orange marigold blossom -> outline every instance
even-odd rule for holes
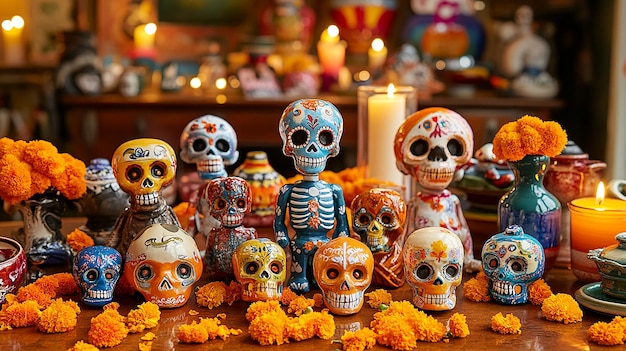
[[[507,123],[500,128],[493,139],[493,152],[498,159],[504,159],[510,161],[518,161],[528,155],[545,155],[551,157],[559,155],[564,148],[567,142],[567,134],[557,122],[551,121],[544,121],[537,117],[526,115],[515,121]]]
[[[563,293],[559,293],[546,298],[543,302],[541,306],[542,315],[548,320],[553,321],[562,322],[565,324],[574,323],[582,321],[583,312],[578,304],[571,295]]]
[[[36,280],[31,284],[38,286],[42,292],[49,294],[51,298],[56,298],[56,292],[58,288],[59,284],[58,280],[54,277],[49,275],[44,275]]]
[[[298,296],[289,303],[288,310],[289,311],[286,312],[295,314],[297,316],[301,315],[308,307],[312,307],[316,304],[314,299],[305,298],[307,297],[301,295],[299,296]]]
[[[27,300],[33,300],[37,302],[41,308],[45,308],[50,304],[52,300],[54,291],[45,291],[41,289],[41,287],[33,283],[24,286],[19,288],[16,296],[19,302],[23,302]]]
[[[79,292],[79,289],[74,278],[72,274],[67,272],[56,273],[48,276],[54,278],[58,283],[56,290],[56,296],[72,295]]]
[[[247,309],[245,317],[246,317],[246,320],[251,321],[257,317],[265,313],[272,311],[279,311],[287,317],[284,311],[283,311],[279,302],[275,300],[269,300],[267,301],[257,301],[250,304]]]
[[[79,340],[69,349],[66,351],[98,351],[99,349],[95,346],[88,343],[86,343],[82,340]]]
[[[229,306],[233,304],[233,303],[242,299],[242,288],[241,284],[234,280],[232,280],[226,288],[226,292],[225,293],[226,295],[224,300]]]
[[[72,330],[76,327],[79,313],[81,313],[77,303],[71,300],[65,302],[60,298],[52,301],[52,302],[41,314],[37,326],[40,331],[48,333],[53,333],[66,332]]]
[[[142,331],[146,329],[150,329],[156,327],[160,319],[161,312],[158,305],[152,302],[145,302],[137,306],[137,309],[130,310],[125,320],[126,327],[127,327],[130,333],[137,333]]]
[[[226,283],[219,281],[210,282],[196,290],[195,294],[196,296],[196,301],[198,305],[212,309],[221,305],[224,301],[227,289]]]
[[[222,325],[219,318],[200,318],[199,322],[194,321],[190,324],[183,324],[177,328],[176,335],[180,342],[185,343],[203,343],[210,340],[220,337],[223,341],[231,335],[239,335],[242,331],[238,329],[229,329],[226,325]]]
[[[323,296],[321,293],[315,293],[313,296],[314,303],[314,307],[320,308],[321,307],[324,305]]]
[[[370,323],[370,327],[376,332],[378,336],[377,340],[379,344],[390,346],[395,349],[409,349],[415,347],[415,341],[437,342],[443,340],[447,333],[447,327],[433,317],[418,309],[408,301],[402,301],[392,301],[389,305],[389,309],[374,313],[374,320]],[[401,334],[410,331],[407,337]]]
[[[470,335],[469,327],[467,323],[466,316],[460,313],[454,313],[449,319],[447,324],[447,328],[452,337],[462,338],[466,337]]]
[[[86,233],[78,228],[75,228],[72,232],[67,235],[66,240],[67,244],[71,247],[73,251],[78,252],[84,248],[96,245],[95,244],[94,240]]]
[[[41,314],[40,307],[36,301],[32,300],[25,300],[27,301],[10,303],[3,306],[2,312],[7,324],[11,327],[17,328],[20,327],[26,327],[36,325]]]
[[[528,289],[529,295],[529,301],[534,305],[541,305],[545,299],[553,295],[550,287],[542,277],[529,285]]]
[[[274,309],[257,316],[253,319],[252,319],[248,328],[249,333],[252,339],[256,341],[261,345],[270,345],[274,344],[279,345],[289,341],[285,336],[285,331],[288,318],[282,309],[276,310]]]
[[[377,289],[367,293],[364,295],[368,298],[367,302],[371,308],[378,309],[381,304],[389,305],[392,300],[392,296],[387,290],[383,289]]]
[[[492,330],[502,334],[521,334],[521,322],[519,318],[514,315],[510,313],[505,316],[499,311],[496,315],[492,316],[491,321],[491,328]]]
[[[622,324],[618,323],[614,320],[609,323],[601,321],[595,323],[591,325],[587,331],[590,340],[600,345],[612,346],[613,345],[619,345],[623,344],[626,339],[626,330]]]
[[[111,347],[119,345],[128,336],[128,330],[125,325],[125,318],[118,313],[119,304],[115,301],[104,306],[104,311],[91,319],[90,328],[88,332],[88,338],[89,342],[97,347]]]
[[[294,292],[293,292],[288,286],[283,289],[283,291],[280,302],[284,305],[289,305],[291,301],[297,297],[298,295]]]
[[[341,336],[342,348],[345,351],[361,351],[373,348],[376,343],[376,334],[371,328],[365,327],[360,329],[353,332],[348,330]]]

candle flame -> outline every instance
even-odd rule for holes
[[[24,20],[21,16],[16,16],[18,15],[11,17],[11,22],[14,28],[20,29],[23,28],[25,23]]]
[[[380,52],[384,49],[385,45],[383,40],[381,38],[377,38],[372,41],[371,46],[372,50],[376,52]]]
[[[335,25],[330,25],[327,29],[328,35],[332,38],[337,37],[339,34],[339,30],[337,26]]]
[[[601,206],[604,201],[605,196],[605,192],[604,183],[601,181],[600,181],[597,188],[596,195],[596,203]]]
[[[11,21],[12,20],[4,20],[1,25],[3,30],[6,31],[11,31],[13,29],[13,25]]]
[[[157,29],[157,27],[155,23],[147,23],[144,28],[144,32],[149,35],[153,35],[156,33]]]
[[[389,98],[390,96],[390,98],[394,96],[395,88],[394,84],[390,84],[388,85],[387,94]]]

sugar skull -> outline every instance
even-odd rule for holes
[[[149,206],[158,204],[162,188],[172,183],[175,177],[177,165],[175,152],[169,144],[159,139],[142,138],[128,141],[120,145],[113,154],[112,161],[112,168],[115,176],[122,190],[131,195],[131,202],[140,206]]]
[[[223,177],[211,180],[204,188],[200,196],[202,202],[207,203],[208,214],[219,221],[223,227],[234,227],[242,225],[245,215],[251,211],[251,194],[249,185],[244,179],[237,177]]]
[[[283,142],[283,153],[294,159],[294,164],[297,171],[304,175],[317,175],[325,169],[328,158],[338,155],[340,148],[339,144],[343,131],[343,119],[337,108],[329,102],[319,99],[301,99],[293,102],[287,106],[282,115],[279,124],[279,132]]]
[[[122,268],[122,259],[121,255],[116,249],[106,246],[95,245],[81,249],[74,258],[72,269],[72,273],[75,280],[82,293],[81,299],[87,306],[104,306],[112,301],[115,287],[120,277]]]
[[[456,288],[460,285],[462,278],[464,250],[460,238],[453,232],[443,227],[425,227],[414,231],[407,237],[403,250],[404,267],[407,282],[413,290],[413,304],[421,309],[436,311],[453,309],[456,304]]]
[[[339,315],[347,315],[359,312],[363,305],[365,290],[371,285],[374,265],[374,260],[371,252],[367,246],[358,240],[348,237],[338,237],[329,241],[318,248],[313,258],[313,274],[323,294],[324,303],[332,313]]]
[[[146,301],[152,302],[163,308],[170,308],[182,306],[187,302],[192,291],[192,286],[202,276],[203,264],[197,246],[193,238],[180,228],[174,225],[157,223],[146,227],[133,241],[127,249],[124,267],[124,277],[133,287],[143,295]]]
[[[284,250],[276,243],[266,238],[259,238],[246,241],[238,246],[232,258],[234,271],[236,279],[242,286],[242,300],[251,302],[258,301],[263,301],[271,299],[280,299],[282,296],[283,284],[286,278],[286,256]]]
[[[196,164],[199,176],[203,179],[211,179],[222,176],[226,176],[227,173],[224,166],[234,164],[240,155],[237,149],[238,140],[234,129],[228,122],[221,118],[213,115],[206,115],[195,119],[188,123],[181,134],[180,139],[180,157],[185,163]]]
[[[482,260],[484,271],[489,279],[488,291],[495,301],[510,305],[527,303],[529,295],[528,288],[530,284],[539,279],[544,274],[545,260],[544,249],[539,241],[533,237],[524,233],[522,227],[513,225],[506,228],[503,233],[495,234],[484,243],[482,251]]]
[[[449,109],[438,107],[431,107],[419,111],[407,117],[396,133],[394,144],[394,150],[397,166],[399,170],[415,179],[423,188],[431,190],[443,190],[453,181],[456,171],[470,160],[473,149],[473,132],[467,121],[457,113]]]

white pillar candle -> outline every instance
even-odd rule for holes
[[[399,127],[403,122],[406,116],[406,96],[403,94],[394,94],[394,85],[390,83],[387,94],[374,94],[368,98],[367,107],[368,118],[367,153],[367,163],[369,170],[369,177],[392,182],[399,184],[403,184],[403,175],[397,168],[393,148],[395,135]]]
[[[3,50],[4,64],[9,65],[18,65],[25,64],[25,54],[24,43],[22,38],[22,34],[24,25],[24,20],[19,16],[13,16],[12,20],[4,20],[2,23],[3,45]]]

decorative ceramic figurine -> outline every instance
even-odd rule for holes
[[[275,239],[283,248],[290,244],[292,256],[291,273],[288,286],[295,292],[309,292],[312,274],[310,270],[310,262],[316,248],[329,240],[327,234],[334,227],[332,237],[348,236],[349,230],[342,187],[319,180],[319,175],[325,169],[327,158],[336,156],[341,148],[339,144],[343,130],[343,118],[335,106],[329,102],[319,99],[300,99],[289,104],[282,114],[279,124],[279,130],[283,143],[283,154],[293,158],[295,167],[305,178],[299,182],[282,186],[278,197],[274,225]],[[287,212],[289,212],[290,225],[295,233],[293,237],[289,238],[286,224]]]
[[[317,283],[322,291],[324,304],[333,313],[339,315],[348,315],[358,313],[362,307],[364,300],[364,293],[371,284],[374,266],[374,259],[371,252],[367,246],[354,238],[346,237],[337,237],[327,242],[318,248],[313,258],[313,273]]]
[[[278,193],[281,187],[285,182],[284,177],[274,170],[270,164],[266,153],[262,151],[252,151],[247,153],[246,158],[242,164],[233,172],[233,175],[245,179],[249,184],[252,195],[251,211],[244,219],[244,225],[251,226],[271,226],[273,222],[276,203]]]
[[[626,232],[616,234],[617,244],[612,245],[602,248],[590,250],[587,257],[591,260],[595,262],[599,273],[602,278],[600,285],[602,290],[606,295],[626,301],[626,281],[624,278],[626,275]]]
[[[79,251],[74,258],[72,269],[72,273],[75,281],[82,293],[81,299],[86,305],[100,307],[110,303],[113,299],[113,295],[115,287],[120,277],[122,269],[122,258],[120,253],[111,247],[96,245],[87,247]]]
[[[392,58],[390,68],[387,72],[388,81],[399,86],[406,85],[413,86],[418,88],[418,93],[420,98],[430,98],[432,94],[443,91],[445,87],[443,83],[435,79],[431,67],[426,63],[421,60],[419,53],[416,47],[410,44],[403,44],[400,49]]]
[[[71,95],[99,95],[102,90],[102,63],[97,54],[97,49],[95,43],[95,33],[86,31],[67,31],[63,33],[64,50],[60,57],[60,62],[56,74],[56,82],[57,86],[63,93]]]
[[[129,195],[121,189],[114,175],[109,160],[102,158],[97,158],[92,160],[86,170],[85,178],[87,190],[83,196],[79,199],[78,204],[80,211],[87,219],[87,223],[79,228],[93,238],[96,245],[104,245],[117,219],[124,210],[129,204]]]
[[[404,226],[406,218],[406,205],[400,194],[393,190],[374,188],[360,194],[355,197],[351,205],[353,216],[352,229],[361,236],[361,241],[367,244],[373,254],[375,263],[372,284],[376,286],[398,288],[404,284],[404,275],[402,255],[402,248],[404,244],[405,235]]]
[[[212,280],[223,279],[234,279],[232,258],[238,245],[257,237],[256,229],[243,226],[244,216],[250,212],[251,206],[251,195],[249,185],[244,179],[237,177],[223,177],[212,180],[204,187],[200,200],[206,202],[208,209],[207,214],[216,219],[220,225],[211,229],[207,238],[205,254],[206,271]]]
[[[0,237],[0,304],[4,303],[6,295],[11,293],[15,293],[21,285],[24,278],[27,272],[27,261],[25,251],[18,241],[5,237]]]
[[[112,159],[112,169],[121,189],[130,195],[130,206],[120,216],[114,226],[107,241],[106,246],[114,247],[124,256],[127,248],[130,243],[141,230],[150,225],[156,223],[171,224],[181,227],[176,215],[161,193],[163,187],[169,185],[174,179],[177,166],[175,153],[170,145],[160,139],[143,138],[128,141],[120,145],[114,153]]]
[[[472,238],[462,210],[460,201],[456,195],[451,193],[447,188],[455,178],[460,179],[461,169],[470,160],[474,142],[472,129],[466,120],[459,114],[446,108],[434,107],[421,110],[407,117],[396,133],[394,148],[397,166],[400,171],[412,177],[419,187],[417,192],[408,203],[408,211],[406,229],[409,234],[416,229],[426,227],[439,226],[449,229],[459,235],[464,247],[464,268],[470,272],[477,271],[481,265],[480,260],[474,260]]]
[[[282,298],[283,284],[286,278],[286,255],[282,247],[267,238],[260,238],[245,241],[238,246],[232,258],[232,264],[236,279],[242,285],[242,299],[249,302],[270,300],[271,299],[278,299]]]
[[[139,292],[143,295],[146,301],[152,302],[163,308],[170,308],[182,306],[187,302],[193,290],[194,283],[198,281],[202,275],[203,265],[196,243],[185,231],[175,225],[158,223],[149,226],[139,233],[130,245],[126,254],[123,274],[126,280]]]
[[[413,293],[413,304],[421,309],[437,311],[442,310],[452,310],[456,304],[456,289],[460,284],[462,280],[464,249],[462,242],[456,234],[450,230],[442,227],[425,227],[413,231],[407,238],[403,248],[404,267],[407,283],[411,286]]]
[[[185,230],[194,236],[200,231],[206,238],[211,229],[219,225],[216,219],[209,216],[201,217],[199,212],[208,213],[205,203],[198,203],[202,186],[207,182],[218,177],[224,177],[228,175],[225,166],[234,164],[240,155],[237,149],[238,141],[236,133],[232,126],[225,120],[220,117],[212,115],[204,115],[189,122],[184,129],[180,137],[180,157],[184,162],[196,165],[198,174],[203,183],[197,191],[193,191],[189,200],[189,224]]]
[[[491,296],[497,302],[510,305],[527,303],[529,297],[528,286],[544,274],[545,257],[542,245],[537,239],[523,232],[522,226],[513,225],[508,227],[503,233],[496,234],[485,242],[482,252],[482,262],[484,271],[489,279],[488,289]]]

